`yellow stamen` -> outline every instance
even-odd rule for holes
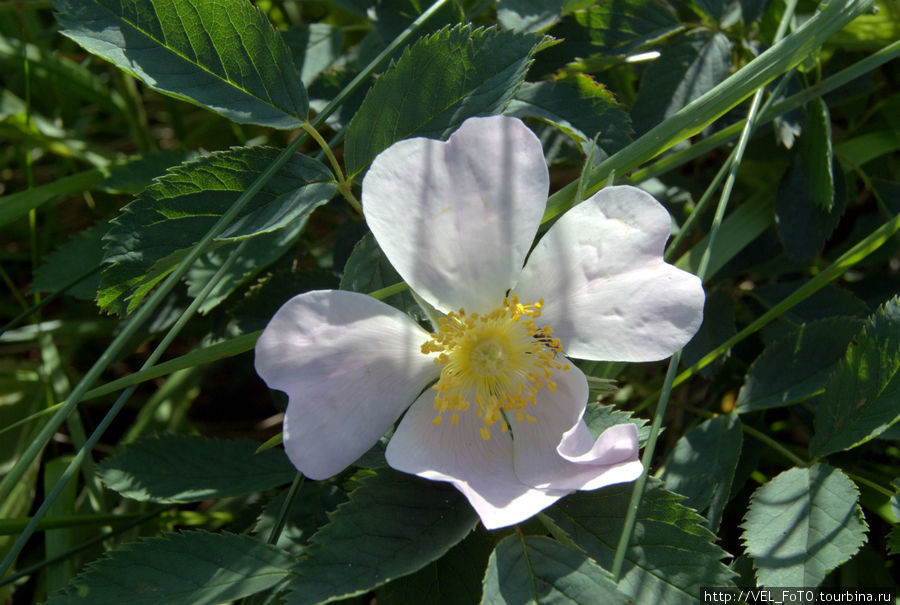
[[[433,388],[436,392],[434,407],[438,414],[432,424],[439,425],[444,412],[451,411],[451,425],[458,423],[458,412],[466,411],[474,401],[477,415],[485,424],[480,430],[483,439],[490,439],[489,427],[500,421],[501,431],[506,432],[509,427],[501,418],[502,412],[508,412],[518,421],[536,422],[534,418],[521,411],[537,402],[537,392],[546,387],[548,391],[555,392],[557,384],[549,378],[552,372],[569,370],[569,366],[556,359],[561,350],[559,339],[551,338],[552,330],[549,326],[538,327],[534,320],[540,316],[543,300],[533,303],[523,303],[514,295],[504,299],[500,307],[486,314],[467,313],[463,308],[440,319],[438,329],[421,348],[423,354],[435,354],[434,363],[442,367],[440,377]]]

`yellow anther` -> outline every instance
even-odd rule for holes
[[[543,299],[537,303],[522,303],[515,294],[503,299],[503,305],[487,313],[467,313],[463,308],[440,319],[438,329],[421,348],[422,353],[435,355],[434,360],[441,368],[440,378],[433,388],[436,392],[434,408],[440,413],[433,423],[439,425],[443,411],[452,411],[450,423],[455,426],[458,421],[457,412],[465,412],[474,401],[477,415],[483,422],[480,432],[484,440],[490,437],[489,427],[500,421],[501,430],[505,432],[510,428],[501,418],[503,412],[511,412],[517,421],[535,420],[519,410],[536,404],[538,392],[545,387],[552,393],[558,385],[549,379],[553,372],[567,370],[569,366],[556,360],[562,349],[558,339],[551,338],[552,330],[547,326],[537,326],[532,318],[539,317]]]

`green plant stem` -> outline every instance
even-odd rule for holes
[[[637,518],[637,514],[649,474],[649,470],[651,465],[664,414],[671,391],[674,378],[681,355],[680,349],[671,358],[657,407],[651,426],[650,434],[642,455],[641,460],[643,471],[636,481],[634,485],[611,569],[614,583],[620,579],[625,558]]]
[[[810,466],[810,461],[804,460],[783,446],[776,440],[755,428],[744,423],[741,423],[742,430],[753,437],[762,442],[770,448],[778,452],[792,462],[795,466],[806,467]]]
[[[304,482],[304,476],[298,472],[295,476],[280,509],[276,522],[271,531],[267,539],[267,544],[274,545],[276,544],[286,523],[288,514]]]
[[[71,515],[47,517],[38,524],[37,531],[43,531],[57,529],[64,529],[89,526],[118,524],[132,521],[136,518],[145,516],[141,514],[95,514],[86,515]],[[20,518],[0,519],[0,535],[13,535],[22,531],[32,519],[29,517]]]
[[[740,146],[736,146],[729,155],[728,159],[724,162],[692,212],[687,218],[679,231],[668,245],[664,257],[667,262],[672,261],[681,243],[687,234],[691,232],[695,224],[705,210],[706,206],[712,198],[715,191],[728,174],[732,174],[739,153],[743,155],[743,150]],[[786,85],[789,76],[785,75],[760,110],[760,115],[770,106],[773,99],[777,97]],[[749,123],[754,113],[749,113],[743,124]],[[762,122],[761,118],[755,121],[756,126]],[[642,180],[649,177],[641,177]]]
[[[619,541],[617,546],[611,571],[614,581],[620,579],[626,553],[630,543],[636,521],[638,511],[648,479],[656,444],[665,414],[681,355],[680,349],[671,358],[651,426],[651,430],[641,460],[644,470],[634,485]],[[729,172],[724,184],[709,235],[708,243],[701,259],[697,274],[701,281],[705,280],[716,238],[721,225],[743,155],[756,123],[758,111],[765,88],[761,85],[754,93],[741,137],[733,155],[728,159]],[[776,43],[784,36],[795,9],[797,0],[789,0],[775,36]]]
[[[744,423],[740,423],[743,432],[754,437],[782,455],[796,466],[807,467],[812,463],[796,455],[776,440],[755,428]],[[682,408],[695,414],[710,418],[719,417],[717,413],[690,405],[683,405]]]
[[[383,300],[393,295],[409,289],[408,283],[400,282],[389,286],[385,287],[369,293],[368,295],[379,300]]]
[[[6,491],[21,479],[25,472],[97,378],[119,355],[164,298],[211,243],[236,217],[243,208],[275,174],[299,148],[305,137],[299,136],[286,147],[273,162],[230,207],[191,250],[185,258],[138,309],[110,345],[84,376],[60,408],[42,428],[7,475],[0,482],[0,492]],[[83,459],[133,392],[132,388],[122,394],[77,454],[35,515],[33,524],[29,524],[0,564],[0,576],[5,575],[37,524],[72,475],[72,471]],[[321,124],[360,83],[371,74],[381,61],[400,45],[447,0],[439,0],[423,13],[341,91],[311,123],[313,129]],[[190,306],[156,349],[161,354],[171,341],[169,337],[190,310]],[[221,268],[205,287],[211,289],[222,272]],[[191,306],[199,306],[197,297]]]
[[[362,216],[362,208],[360,203],[352,192],[352,179],[346,179],[340,165],[335,156],[331,147],[311,124],[307,123],[303,125],[304,130],[314,139],[321,149],[321,151],[328,159],[332,167],[338,186],[338,190],[356,212]]]
[[[894,497],[895,493],[889,489],[873,481],[861,476],[842,469],[847,476],[857,483],[865,485],[870,488],[889,498]]]

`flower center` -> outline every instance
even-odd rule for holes
[[[537,392],[545,387],[552,393],[557,385],[549,379],[553,370],[568,370],[569,366],[556,358],[561,349],[559,340],[552,337],[552,329],[548,326],[537,327],[534,320],[540,316],[543,300],[533,303],[520,303],[518,297],[514,295],[504,299],[500,307],[486,314],[469,314],[463,309],[441,318],[439,328],[421,348],[424,354],[438,353],[434,363],[442,367],[439,379],[433,388],[437,391],[434,406],[438,413],[432,424],[442,422],[444,413],[450,413],[451,424],[458,424],[458,412],[467,410],[474,402],[478,416],[485,422],[480,433],[485,440],[490,438],[490,427],[499,421],[502,432],[508,431],[508,418],[535,422],[534,418],[523,412],[527,407],[536,403]]]

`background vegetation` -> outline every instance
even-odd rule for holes
[[[1,1],[0,6],[0,273],[7,293],[0,302],[0,602],[195,603],[245,599],[249,602],[522,603],[530,601],[696,603],[704,586],[897,586],[900,545],[900,298],[900,170],[899,7],[896,1],[674,0],[440,1],[431,7],[417,0],[133,0]],[[409,136],[446,137],[465,117],[500,113],[521,116],[542,138],[554,182],[546,222],[608,182],[640,185],[663,202],[675,219],[666,259],[703,277],[707,293],[704,325],[694,340],[668,364],[581,364],[592,380],[591,429],[631,421],[640,425],[649,480],[569,497],[522,527],[487,533],[455,490],[389,470],[378,447],[334,480],[304,483],[277,447],[284,400],[255,377],[251,350],[259,331],[282,302],[303,290],[338,287],[372,294],[415,315],[415,304],[373,241],[355,207],[361,175],[378,151]]]

